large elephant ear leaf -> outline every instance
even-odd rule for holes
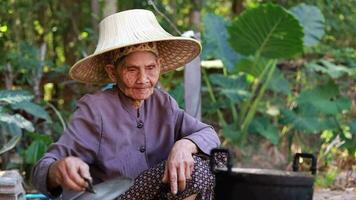
[[[278,5],[270,4],[264,4],[258,6],[255,8],[245,10],[241,15],[232,22],[228,29],[230,36],[229,41],[234,49],[238,52],[245,55],[253,55],[257,54],[267,58],[288,58],[294,56],[294,55],[303,51],[303,29],[296,18],[286,10]]]
[[[228,31],[227,33],[226,27],[228,23],[220,16],[211,13],[207,13],[203,19],[204,24],[203,43],[204,42],[202,55],[203,59],[210,59],[211,57],[216,58],[220,58],[228,70],[232,70],[235,64],[242,56],[238,54],[232,49],[227,41],[228,35]]]
[[[325,20],[323,15],[319,8],[302,3],[290,9],[291,13],[296,17],[303,26],[304,28],[304,45],[308,46],[312,46],[318,44],[325,32],[324,30],[325,26]]]

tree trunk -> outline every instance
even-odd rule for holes
[[[184,72],[184,87],[185,111],[192,116],[200,120],[201,118],[201,74],[200,61],[200,57],[198,57],[186,65]],[[200,40],[200,35],[199,31],[200,27],[200,16],[201,0],[192,0],[193,7],[190,13],[190,22],[192,27],[195,32],[195,38]]]
[[[79,4],[78,0],[72,1],[74,0],[62,0],[59,4],[59,9],[63,12],[70,12],[70,18],[71,20],[65,23],[65,24],[67,31],[62,32],[63,44],[61,44],[65,47],[64,50],[65,57],[66,63],[73,64],[78,60],[78,57],[72,52],[76,52],[76,47],[68,44],[76,44],[80,33],[77,26],[75,21],[72,20],[76,20],[80,19],[80,10],[74,10],[75,7],[72,6],[73,3]]]
[[[105,0],[104,9],[104,17],[108,16],[117,12],[118,8],[117,0]]]
[[[233,0],[232,3],[232,5],[231,9],[234,16],[238,15],[242,12],[244,8],[243,4],[243,0]]]
[[[97,0],[91,0],[92,19],[91,21],[92,23],[92,27],[94,31],[93,31],[96,35],[98,31],[98,25],[100,17],[99,14],[100,16],[100,8],[99,1]]]
[[[91,0],[91,9],[92,11],[91,20],[93,32],[93,38],[95,38],[94,41],[97,41],[99,29],[100,11],[100,5],[98,0]],[[95,50],[96,44],[97,43],[93,42],[92,41],[88,47],[88,50],[89,48],[90,52],[94,52],[92,51]]]
[[[12,65],[9,63],[7,63],[6,66],[5,75],[4,73],[5,77],[5,85],[7,90],[11,90],[13,88],[14,74],[12,69]]]
[[[191,26],[195,32],[200,32],[200,17],[200,12],[202,5],[202,0],[191,0],[192,8],[190,12],[190,16],[189,21]]]
[[[40,102],[42,97],[41,86],[41,82],[43,75],[43,70],[47,46],[45,42],[42,42],[41,46],[40,47],[40,52],[39,59],[41,63],[40,66],[37,67],[37,69],[34,69],[33,78],[33,83],[34,81],[33,87],[35,98],[35,102],[39,103]]]

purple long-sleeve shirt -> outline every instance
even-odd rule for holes
[[[47,186],[47,175],[49,167],[53,162],[68,156],[75,156],[80,158],[89,165],[91,174],[95,184],[112,178],[123,176],[134,178],[138,176],[142,171],[154,166],[160,162],[167,159],[170,151],[176,141],[183,138],[189,139],[195,143],[201,152],[209,154],[211,149],[217,147],[220,143],[216,133],[212,127],[197,120],[189,115],[179,108],[175,100],[166,93],[156,88],[153,94],[143,102],[143,104],[139,109],[135,109],[130,103],[129,99],[115,87],[109,90],[96,92],[95,94],[87,94],[78,101],[77,108],[72,117],[68,127],[58,141],[50,146],[49,149],[42,159],[37,163],[33,170],[32,177],[32,182],[37,189],[50,196],[57,195],[61,192],[48,191]],[[64,191],[62,196],[70,196],[68,191]]]

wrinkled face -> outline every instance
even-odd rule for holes
[[[153,53],[145,51],[138,51],[128,54],[118,65],[116,71],[117,83],[122,92],[127,96],[136,101],[140,101],[148,98],[153,92],[155,86],[159,78],[160,72],[160,62],[158,58]]]

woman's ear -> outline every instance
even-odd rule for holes
[[[117,81],[116,73],[115,70],[115,66],[111,64],[107,64],[105,67],[105,70],[108,76],[112,82],[116,83]]]
[[[156,61],[159,68],[161,71],[161,66],[162,68],[161,64],[163,59],[160,57],[158,57]]]

